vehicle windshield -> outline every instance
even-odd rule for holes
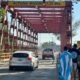
[[[24,53],[17,53],[13,54],[13,57],[17,57],[22,58],[28,57],[28,54]]]
[[[54,51],[51,49],[46,49],[43,51]]]

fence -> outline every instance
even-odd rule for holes
[[[0,61],[3,62],[8,62],[10,58],[11,54],[9,53],[2,53],[1,51],[0,56]]]

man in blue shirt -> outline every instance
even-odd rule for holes
[[[66,47],[64,47],[64,51],[60,54],[60,59],[59,72],[59,77],[60,79],[58,80],[71,80],[72,68],[72,57],[70,52],[68,52],[68,48]]]

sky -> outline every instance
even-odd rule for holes
[[[73,3],[73,11],[72,9],[73,14],[72,15],[74,20],[72,21],[80,20],[80,2],[76,2],[78,3]]]
[[[76,3],[73,4],[73,13],[72,16],[73,16],[73,24],[74,24],[74,22],[76,22],[76,21],[80,21],[80,1],[79,2],[77,2],[77,4]],[[78,40],[80,40],[80,27],[77,29],[77,35],[71,39],[73,40],[73,43],[76,43]],[[80,26],[80,25],[79,26]]]
[[[60,44],[60,41],[56,39],[58,38],[52,33],[41,33],[39,34],[38,35],[38,44],[39,46],[45,42],[55,42],[56,44]]]

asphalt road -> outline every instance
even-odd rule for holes
[[[0,80],[59,80],[57,79],[58,77],[56,71],[56,66],[54,61],[54,64],[52,64],[52,60],[40,60],[38,69],[37,69],[33,71],[9,71],[8,69],[8,65],[0,67]]]

